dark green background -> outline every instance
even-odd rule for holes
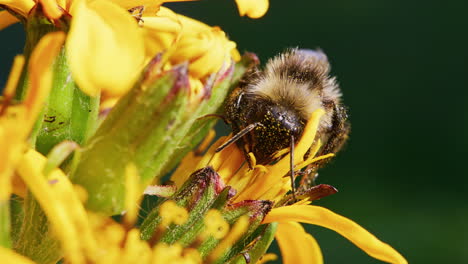
[[[468,119],[465,104],[468,98],[467,71],[468,1],[386,1],[364,0],[298,1],[273,0],[269,11],[264,18],[257,20],[238,17],[233,0],[211,0],[174,5],[179,12],[192,16],[212,25],[219,25],[238,43],[239,50],[256,52],[263,61],[288,47],[321,48],[328,54],[343,91],[345,104],[349,107],[352,130],[350,141],[334,162],[320,173],[320,182],[331,184],[341,191],[316,203],[354,220],[402,253],[410,263],[468,263],[468,205],[466,172]],[[316,226],[307,227],[321,245],[326,263],[380,263],[367,255],[336,233]],[[17,25],[0,32],[0,87],[4,84],[13,55],[21,52],[24,40],[21,27]]]

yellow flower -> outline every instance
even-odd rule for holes
[[[0,5],[3,5],[7,7],[12,11],[22,16],[23,17],[27,17],[27,16],[29,12],[35,4],[36,3],[32,0],[0,0]],[[7,13],[9,11],[2,11],[3,14],[3,12]],[[0,29],[4,29],[2,28],[0,28]]]
[[[232,65],[232,60],[237,61],[241,58],[236,48],[236,43],[228,39],[225,33],[218,27],[211,27],[201,22],[182,15],[176,14],[167,8],[161,7],[160,11],[154,16],[142,17],[143,21],[143,28],[145,36],[145,42],[147,53],[147,60],[152,59],[157,52],[165,51],[166,53],[163,59],[166,63],[165,67],[170,68],[171,66],[187,62],[189,63],[189,77],[192,100],[205,96],[203,88],[210,76],[216,74],[222,75],[223,71]]]
[[[237,4],[240,15],[242,16],[246,15],[252,18],[259,18],[263,16],[267,12],[269,5],[269,0],[236,0],[236,4]]]
[[[190,98],[194,103],[208,95],[203,88],[216,78],[215,74],[230,67],[232,58],[236,61],[240,58],[234,42],[230,41],[219,27],[211,27],[193,19],[174,13],[166,8],[161,8],[161,4],[172,1],[157,1],[141,0],[137,1],[119,0],[114,1],[102,0],[42,0],[38,2],[46,15],[51,20],[59,19],[65,12],[71,13],[71,23],[66,42],[66,53],[73,79],[86,94],[93,96],[102,93],[107,104],[124,94],[132,87],[140,76],[143,68],[155,55],[162,52],[166,53],[164,60],[166,68],[185,62],[189,63],[190,84],[191,90]],[[0,4],[6,6],[8,10],[0,11],[0,29],[18,21],[17,17],[12,16],[9,11],[27,19],[30,12],[37,4],[31,0],[0,0]],[[237,2],[242,15],[246,14],[252,17],[258,17],[266,12],[268,5],[268,1],[253,4]],[[127,10],[141,7],[141,17],[135,17]],[[136,22],[139,18],[141,23]]]
[[[99,0],[89,3],[78,1],[74,9],[72,22],[66,45],[67,56],[73,77],[82,91],[93,96],[98,95],[101,91],[111,96],[123,94],[131,87],[139,76],[143,66],[144,52],[143,36],[135,20],[126,10],[107,0]]]
[[[13,68],[3,94],[3,103],[0,107],[0,146],[2,146],[2,151],[0,159],[0,202],[9,199],[11,191],[10,184],[13,172],[23,152],[27,146],[26,141],[49,93],[52,83],[52,75],[51,66],[62,45],[65,36],[62,32],[48,34],[39,42],[32,54],[29,62],[28,69],[30,76],[30,87],[24,101],[18,104],[12,104],[12,100],[24,62],[23,56],[16,56],[14,63]]]
[[[62,246],[64,258],[68,264],[96,263],[202,263],[197,251],[182,247],[178,244],[168,245],[160,242],[153,246],[148,242],[141,240],[139,230],[133,227],[135,214],[127,212],[136,212],[142,189],[138,184],[139,180],[135,168],[130,163],[127,167],[126,180],[126,209],[127,213],[122,224],[115,222],[112,218],[87,212],[82,204],[85,197],[81,188],[72,185],[67,176],[60,169],[54,169],[51,173],[44,175],[44,167],[47,161],[45,157],[33,150],[29,150],[23,157],[17,168],[17,172],[26,183],[29,189],[39,203],[51,224]],[[20,256],[4,249],[0,251],[0,256],[14,259],[20,263],[31,263]],[[171,211],[166,210],[165,215],[170,215]]]
[[[264,223],[280,222],[276,236],[282,251],[285,263],[323,263],[322,257],[317,242],[296,222],[301,222],[319,225],[333,230],[347,238],[371,256],[378,259],[391,263],[403,264],[407,262],[400,254],[388,245],[382,242],[363,228],[350,220],[321,207],[310,205],[307,199],[288,206],[277,206],[264,218]],[[212,166],[218,173],[225,183],[238,191],[234,199],[235,203],[246,200],[270,200],[276,202],[280,201],[291,188],[290,177],[285,177],[290,169],[289,163],[290,159],[289,154],[273,165],[256,165],[251,171],[245,163],[243,153],[233,144],[218,153],[214,153],[216,148],[224,142],[226,138],[220,138],[207,152],[204,156],[198,156],[193,152],[188,154],[172,177],[173,181],[179,186],[184,182],[191,171],[207,166]],[[324,113],[323,109],[318,109],[311,116],[302,136],[295,149],[294,158],[295,169],[298,170],[318,160],[332,156],[333,154],[315,157],[322,143],[314,141],[319,122]],[[310,147],[310,154],[306,161],[302,158]],[[255,156],[251,155],[254,161]]]

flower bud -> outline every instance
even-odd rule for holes
[[[186,248],[196,248],[204,260],[213,263],[225,263],[235,259],[250,251],[255,258],[260,258],[273,238],[271,232],[276,226],[260,225],[265,216],[270,210],[273,202],[261,200],[251,200],[232,204],[231,200],[236,192],[229,186],[225,186],[218,174],[210,166],[194,172],[185,183],[172,197],[160,200],[145,219],[141,226],[142,239],[147,240],[152,244],[160,243],[181,245]],[[176,223],[167,219],[173,219],[181,210],[188,215],[183,223]]]

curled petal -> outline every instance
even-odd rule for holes
[[[147,55],[152,57],[159,52],[166,51],[169,62],[173,65],[182,63],[187,61],[190,63],[189,68],[190,77],[202,79],[213,73],[220,71],[223,66],[228,66],[231,62],[231,58],[238,59],[238,53],[235,48],[236,44],[228,39],[225,33],[218,27],[211,27],[199,21],[180,15],[178,15],[166,8],[161,7],[161,9],[155,17],[144,17],[144,28],[147,41],[146,43]]]
[[[236,44],[233,42],[228,40],[224,32],[219,28],[215,27],[208,31],[199,33],[196,37],[199,44],[195,47],[190,45],[191,40],[187,39],[183,39],[180,43],[180,47],[178,55],[184,58],[185,52],[189,53],[196,58],[190,65],[189,69],[193,76],[201,78],[215,72],[219,71],[223,65],[229,63],[231,54],[231,50],[235,48]]]
[[[43,6],[45,15],[49,18],[52,19],[57,19],[61,16],[63,12],[62,9],[60,9],[56,0],[40,0]]]
[[[32,0],[0,0],[0,5],[4,5],[6,6],[11,10],[23,16],[23,17],[27,17],[29,12],[34,5],[36,3]]]
[[[368,254],[375,258],[389,263],[402,264],[407,264],[407,261],[394,249],[389,245],[381,241],[358,224],[323,207],[307,205],[292,205],[287,207],[274,208],[265,218],[264,223],[292,221],[307,223],[325,227],[335,231],[349,240]]]
[[[312,236],[305,232],[304,228],[298,222],[280,222],[275,236],[281,251],[283,263],[288,264],[323,264],[323,259],[322,254],[319,246],[315,239]]]
[[[241,16],[247,15],[251,18],[259,18],[263,16],[267,11],[269,7],[269,0],[236,0],[236,3],[238,7],[239,12]]]
[[[227,38],[225,32],[218,27],[210,27],[199,22],[187,17],[180,16],[183,27],[183,31],[177,45],[177,49],[174,53],[171,59],[176,64],[189,60],[190,64],[189,69],[190,75],[196,78],[202,78],[218,71],[225,65],[229,64],[231,59],[231,52],[235,49],[236,44]]]
[[[98,0],[88,3],[81,1],[75,4],[73,12],[74,17],[68,37],[66,50],[72,74],[79,87],[86,93],[93,96],[99,94],[100,90],[107,95],[114,96],[123,94],[130,89],[138,77],[142,67],[144,56],[143,36],[134,18],[124,9],[109,1]]]
[[[0,30],[1,30],[9,26],[18,22],[19,22],[19,20],[8,12],[9,11],[0,11]]]
[[[151,59],[157,54],[165,50],[174,45],[182,29],[182,26],[177,16],[177,14],[166,8],[161,8],[161,9],[156,16],[144,17],[144,24],[143,28],[145,39],[147,57]]]

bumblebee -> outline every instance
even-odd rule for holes
[[[330,75],[330,65],[326,55],[320,50],[290,49],[268,61],[263,71],[256,66],[246,73],[228,98],[225,105],[225,118],[232,128],[234,136],[217,149],[218,152],[235,141],[243,152],[250,167],[252,168],[252,162],[247,153],[252,152],[256,159],[256,163],[264,165],[274,163],[281,158],[274,154],[283,149],[288,148],[294,153],[294,147],[301,137],[308,119],[314,111],[320,108],[324,109],[326,113],[321,119],[316,136],[323,143],[318,155],[337,152],[346,140],[349,132],[346,109],[341,103],[341,92],[335,78]],[[312,175],[326,161],[306,167],[305,174]],[[293,196],[295,191],[294,180],[293,155],[291,155],[291,168],[292,188]],[[311,181],[310,177],[303,177],[301,184]]]

